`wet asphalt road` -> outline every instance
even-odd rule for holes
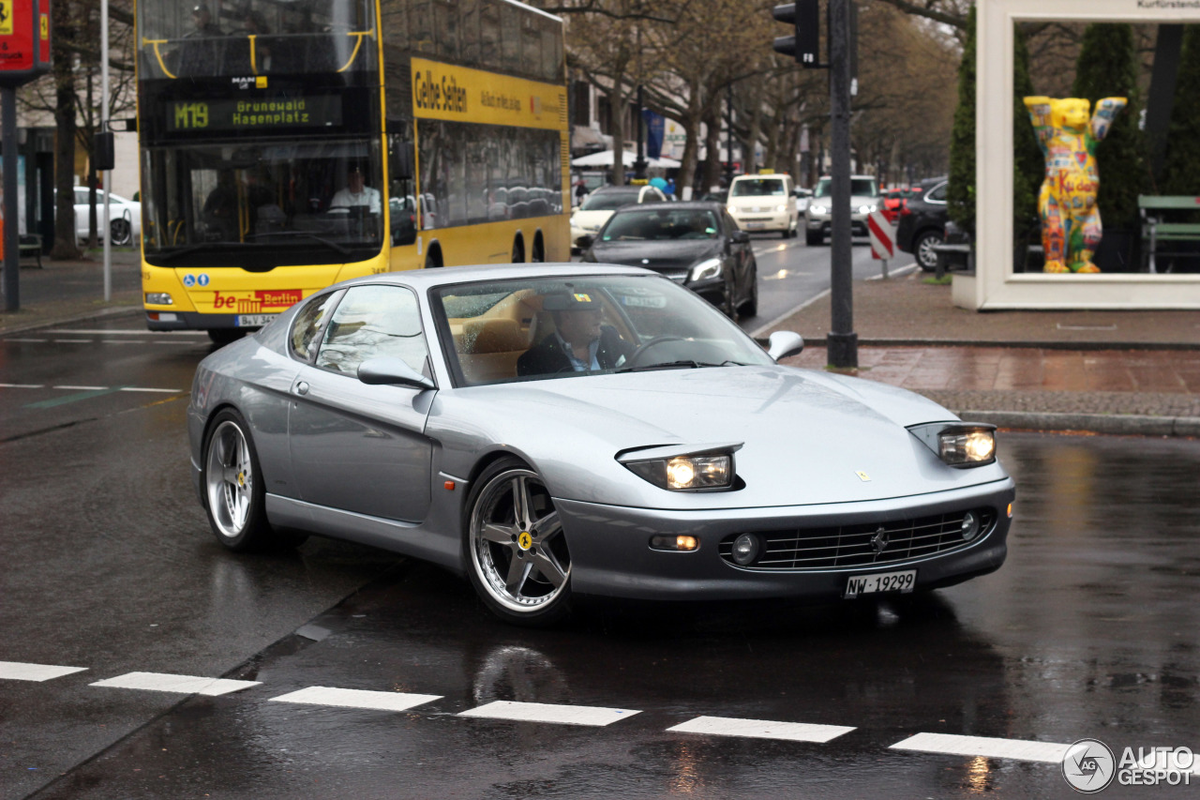
[[[465,582],[434,568],[364,548],[313,539],[294,554],[247,558],[226,553],[212,540],[190,484],[182,414],[193,368],[209,348],[203,336],[138,334],[127,319],[100,326],[0,337],[0,586],[0,661],[87,668],[43,683],[0,679],[0,798],[656,797],[1073,796],[1056,764],[893,749],[914,734],[939,733],[1065,744],[1093,736],[1115,748],[1186,745],[1199,750],[1200,630],[1194,600],[1200,587],[1200,446],[1197,442],[1008,434],[1000,456],[1019,486],[1008,564],[999,572],[940,592],[927,601],[808,609],[765,607],[592,609],[559,631],[526,631],[498,624],[484,612]],[[668,731],[701,716],[851,728],[823,743]],[[615,723],[602,727],[461,717],[494,700],[622,710]],[[259,681],[230,695],[203,697],[90,685],[134,671]],[[275,698],[313,686],[431,696],[407,711],[358,710],[281,702]],[[1102,797],[1186,797],[1187,789],[1113,786]]]

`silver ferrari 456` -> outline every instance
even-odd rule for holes
[[[260,331],[208,355],[197,369],[188,414],[192,464],[199,495],[218,541],[236,552],[301,541],[307,533],[353,540],[434,562],[466,576],[489,609],[507,622],[546,626],[564,617],[574,596],[613,597],[655,601],[795,598],[825,601],[930,590],[996,570],[1005,559],[1015,485],[996,459],[994,427],[965,422],[924,397],[879,383],[778,365],[777,359],[799,352],[804,341],[795,333],[773,333],[765,349],[700,297],[666,278],[640,268],[561,264],[450,268],[387,274],[340,283],[304,299]]]

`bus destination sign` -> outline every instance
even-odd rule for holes
[[[191,131],[229,131],[233,130],[262,131],[284,127],[315,127],[338,126],[342,125],[342,103],[339,95],[316,95],[292,98],[176,101],[167,104],[167,130],[172,132]]]

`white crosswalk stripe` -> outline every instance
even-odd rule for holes
[[[95,687],[135,689],[186,694],[197,694],[207,696],[217,696],[238,691],[261,684],[261,682],[225,679],[143,672],[132,672],[124,675],[90,684]]]
[[[387,711],[402,711],[440,699],[440,695],[431,695],[336,688],[314,686],[269,699],[273,702],[277,702]]]
[[[997,738],[934,733],[919,733],[893,745],[889,749],[912,750],[924,752],[1009,759],[1053,763],[1060,763],[1071,745],[1064,744]]]
[[[825,743],[856,728],[832,725],[718,717],[710,716],[702,716],[672,727],[667,731],[738,737],[775,739],[806,742]]]
[[[0,665],[0,679],[42,682],[78,672],[86,671],[86,667],[73,667],[2,661]]]
[[[459,716],[480,718],[590,726],[605,726],[640,713],[638,710],[506,701],[497,701],[461,713]]]

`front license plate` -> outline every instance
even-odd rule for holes
[[[747,228],[752,230],[761,229],[764,227],[764,223],[758,222],[747,222]]]
[[[849,599],[866,594],[889,592],[909,593],[915,588],[916,570],[850,576],[843,598]]]
[[[264,326],[274,319],[276,315],[272,314],[259,314],[255,315],[238,315],[236,319],[236,327],[260,327]]]

